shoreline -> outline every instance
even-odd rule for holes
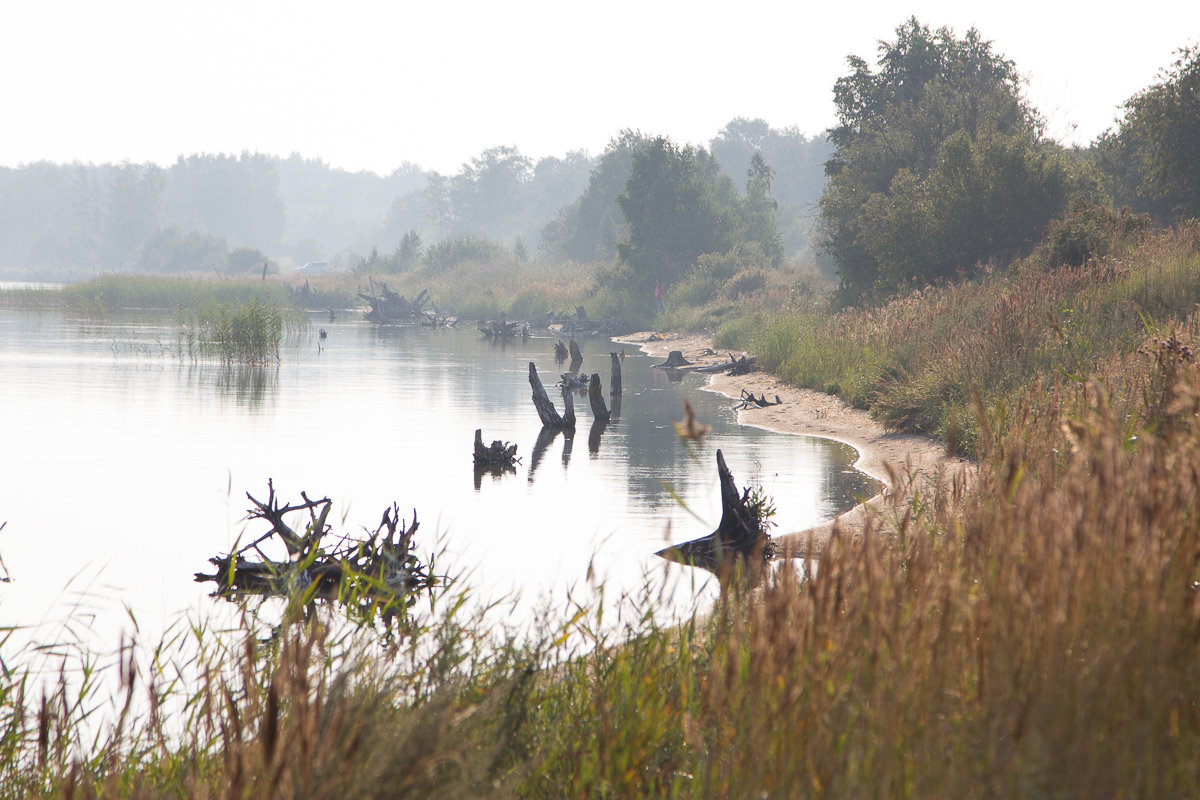
[[[919,435],[890,432],[864,410],[853,408],[837,396],[790,386],[771,374],[758,370],[738,377],[719,373],[709,375],[704,389],[740,401],[742,390],[782,400],[782,405],[738,410],[738,423],[785,434],[804,435],[835,440],[853,447],[859,453],[854,468],[881,482],[885,488],[880,493],[831,520],[808,529],[771,535],[783,556],[820,555],[836,529],[841,535],[860,536],[872,522],[886,522],[886,508],[904,503],[916,491],[926,493],[952,486],[961,475],[967,479],[975,466],[969,460],[945,454],[942,443]],[[729,351],[712,352],[710,338],[699,334],[659,334],[647,331],[628,334],[613,340],[637,347],[652,357],[666,357],[671,350],[680,350],[687,360],[698,366],[727,362]],[[749,354],[735,351],[735,357]]]

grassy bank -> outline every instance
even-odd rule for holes
[[[716,337],[717,345],[750,350],[758,355],[760,364],[794,385],[838,394],[896,429],[938,436],[957,443],[967,453],[976,453],[979,433],[970,405],[972,388],[979,390],[989,407],[1011,407],[1038,375],[1043,381],[1098,376],[1104,380],[1117,379],[1122,360],[1149,339],[1163,338],[1190,318],[1200,297],[1200,226],[1194,223],[1176,230],[1158,233],[1115,254],[1093,260],[1081,267],[1046,268],[1035,258],[977,282],[931,287],[875,308],[833,311],[823,302],[796,309],[745,316],[726,326]]]
[[[111,274],[53,289],[22,289],[5,292],[0,300],[7,306],[34,308],[64,308],[74,313],[98,316],[129,309],[146,309],[198,311],[209,306],[257,302],[282,309],[298,310],[354,307],[360,304],[354,282],[338,276],[323,276],[309,280],[284,279],[272,276],[265,280],[254,278],[225,279],[169,276]]]

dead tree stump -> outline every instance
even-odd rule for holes
[[[667,548],[656,553],[666,559],[707,569],[725,577],[731,575],[739,560],[753,572],[775,556],[775,547],[767,530],[771,524],[764,517],[762,505],[751,504],[751,492],[749,487],[739,494],[731,472],[727,466],[722,451],[718,449],[716,456],[720,486],[722,513],[720,523],[714,532],[704,537]]]
[[[560,430],[575,430],[575,418],[572,395],[569,389],[563,391],[565,409],[564,414],[560,416],[556,408],[549,398],[537,373],[535,363],[531,361],[529,365],[529,381],[531,385],[533,402],[544,427],[548,427]]]
[[[610,418],[610,413],[607,407],[604,399],[599,376],[597,373],[593,373],[590,378],[589,391],[589,399],[593,415],[596,420],[607,422]]]
[[[610,352],[611,363],[610,394],[615,397],[622,394],[622,385],[620,359],[617,352]]]

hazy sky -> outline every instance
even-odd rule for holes
[[[1105,11],[1073,2],[1012,0],[979,6],[963,2],[727,2],[510,0],[274,1],[250,0],[10,0],[0,12],[0,164],[11,166],[38,160],[173,162],[178,154],[255,151],[286,156],[294,151],[346,169],[389,172],[406,160],[449,174],[489,146],[515,145],[533,159],[583,148],[595,156],[622,127],[703,145],[737,115],[817,134],[834,123],[832,88],[852,53],[874,62],[876,45],[912,14],[930,27],[950,26],[960,35],[974,25],[1029,78],[1029,97],[1049,121],[1052,136],[1084,144],[1112,125],[1120,103],[1152,82],[1178,49],[1200,39],[1200,1],[1150,3]]]

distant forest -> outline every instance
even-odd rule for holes
[[[626,230],[617,200],[630,175],[632,150],[650,137],[623,130],[599,156],[579,151],[535,161],[513,147],[491,147],[469,161],[455,175],[443,175],[406,162],[386,177],[366,171],[353,173],[296,155],[286,158],[252,153],[182,155],[169,168],[151,164],[59,164],[40,162],[0,170],[0,270],[10,277],[36,279],[114,272],[216,272],[224,274],[285,270],[314,260],[347,269],[400,253],[405,241],[432,245],[453,240],[484,241],[530,259],[611,262]],[[734,119],[707,144],[708,152],[734,185],[744,188],[756,153],[770,171],[770,192],[784,253],[789,258],[815,258],[811,235],[825,181],[824,166],[834,149],[825,137],[807,137],[794,128],[774,129],[762,120]]]

